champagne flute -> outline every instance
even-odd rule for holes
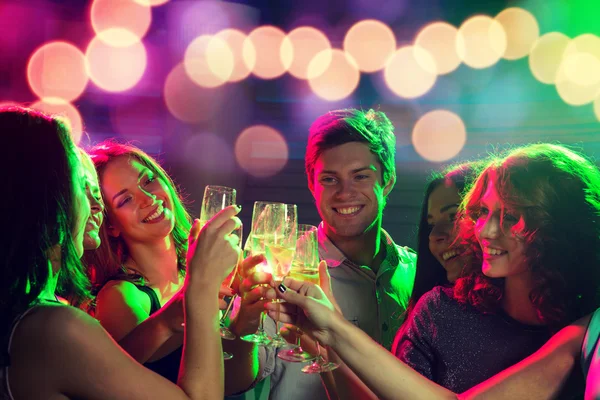
[[[201,228],[220,211],[229,206],[236,204],[236,190],[228,187],[212,185],[205,186],[200,215],[200,226]],[[225,326],[225,322],[235,300],[238,295],[234,295],[231,300],[225,312],[220,319],[220,327],[219,332],[222,338],[228,340],[233,340],[237,337]],[[239,260],[231,274],[226,277],[222,285],[230,287],[237,271],[240,260]],[[238,236],[241,244],[242,236],[242,226],[234,232]],[[224,359],[227,360],[233,357],[230,353],[223,352]]]
[[[265,254],[264,244],[265,228],[264,220],[266,216],[265,211],[265,207],[270,204],[277,204],[277,203],[258,201],[254,203],[251,231],[244,246],[245,257],[260,254]],[[242,340],[259,344],[257,345],[268,346],[271,342],[271,337],[264,331],[264,320],[266,313],[262,312],[260,316],[260,321],[258,329],[256,333],[251,334],[241,337]],[[267,272],[271,272],[268,268],[268,264],[265,262],[260,266]]]
[[[297,231],[297,206],[294,204],[269,204],[265,206],[264,219],[265,234],[264,239],[265,255],[268,264],[271,269],[273,281],[277,284],[282,282],[289,273],[296,249]],[[276,335],[272,338],[271,347],[280,347],[285,346],[288,342],[280,335],[279,323],[275,320],[276,328]],[[280,301],[274,300],[277,304]]]
[[[290,272],[290,277],[297,280],[307,281],[318,284],[318,267],[319,261],[317,231],[317,226],[300,224],[298,227],[298,238],[296,244],[296,251]],[[297,344],[292,344],[288,345],[278,352],[277,356],[284,361],[293,362],[298,362],[313,361],[315,357],[301,348],[301,338],[303,333],[298,329],[297,338]]]
[[[298,239],[299,244],[297,248],[297,254],[305,252],[307,261],[304,265],[304,268],[299,270],[294,278],[318,283],[319,276],[318,265],[318,232],[316,228],[312,229],[303,227],[303,229],[306,233]],[[317,349],[317,357],[313,359],[312,363],[303,367],[301,372],[309,374],[322,373],[334,370],[340,366],[332,362],[328,362],[322,357],[320,344],[317,339],[316,343]],[[299,250],[308,245],[307,237],[312,237],[314,234],[314,245],[311,244],[310,250]],[[311,256],[309,251],[314,251],[315,255]],[[299,347],[296,351],[302,351]]]

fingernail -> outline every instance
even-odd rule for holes
[[[236,206],[238,210],[238,212],[241,211],[242,207],[242,205],[241,204],[237,204]]]
[[[286,292],[287,289],[285,285],[282,283],[283,284],[279,284],[278,289],[282,294]]]

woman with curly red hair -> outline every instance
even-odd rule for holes
[[[464,200],[463,216],[458,227],[461,240],[474,251],[470,272],[458,280],[454,288],[435,288],[420,300],[400,339],[395,353],[398,358],[426,377],[455,392],[463,392],[535,352],[559,329],[597,308],[598,271],[589,267],[598,264],[599,229],[597,215],[600,206],[600,175],[596,167],[579,155],[563,147],[549,144],[536,144],[514,150],[505,158],[493,160],[480,176]]]

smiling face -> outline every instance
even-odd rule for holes
[[[531,271],[526,261],[525,253],[526,247],[524,238],[515,233],[521,231],[524,224],[523,218],[515,211],[506,209],[495,187],[493,178],[489,178],[485,191],[479,202],[479,212],[475,224],[475,235],[482,249],[483,257],[482,272],[487,276],[494,278],[504,278],[521,275],[530,275]]]
[[[431,193],[428,199],[427,210],[427,222],[431,230],[429,237],[429,250],[446,271],[448,281],[453,282],[458,278],[466,261],[462,254],[462,249],[456,246],[455,239],[454,221],[461,198],[458,190],[453,182],[449,180],[443,180]]]
[[[72,236],[78,258],[83,255],[84,247],[84,241],[87,221],[90,219],[90,204],[86,195],[86,182],[84,168],[79,157],[74,157],[73,164],[73,196],[76,213],[75,214],[75,223],[73,226]]]
[[[127,244],[134,242],[141,243],[149,243],[161,240],[170,235],[175,223],[172,210],[172,200],[167,185],[151,170],[133,156],[124,155],[117,157],[108,163],[101,177],[101,184],[105,199],[110,223],[109,232],[112,236],[122,236]]]
[[[384,186],[382,182],[381,164],[366,144],[358,142],[349,142],[323,151],[315,163],[314,168],[313,184],[311,190],[315,199],[318,211],[323,221],[326,234],[333,239],[337,237],[356,237],[378,227],[385,204],[385,198],[393,186],[394,177]]]
[[[84,237],[84,250],[95,250],[100,246],[101,242],[99,231],[104,218],[104,204],[99,185],[97,173],[93,163],[89,155],[80,149],[80,156],[84,171],[86,183],[86,193],[90,206],[90,216],[87,222]]]

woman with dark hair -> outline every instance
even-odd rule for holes
[[[11,234],[0,242],[0,336],[1,340],[0,399],[45,399],[49,398],[118,399],[174,398],[219,399],[223,397],[223,378],[221,341],[217,331],[218,321],[217,295],[220,283],[236,263],[239,251],[229,235],[241,222],[235,217],[240,208],[231,207],[222,212],[200,231],[198,222],[191,228],[187,278],[185,288],[186,345],[184,349],[179,384],[181,389],[138,364],[120,349],[95,320],[75,307],[66,306],[57,301],[56,294],[62,294],[69,299],[86,298],[89,283],[80,261],[84,248],[84,232],[91,211],[85,192],[86,183],[82,166],[66,125],[60,120],[29,109],[14,107],[0,108],[0,125],[5,133],[3,140],[9,150],[0,160],[0,164],[10,195],[1,196],[0,204],[5,211],[4,222]]]
[[[422,295],[435,287],[455,282],[460,275],[466,262],[465,252],[456,241],[454,222],[465,191],[477,176],[478,169],[483,163],[479,161],[460,164],[447,168],[444,173],[434,172],[426,188],[421,210],[418,229],[417,266],[412,294],[406,314],[408,315]]]
[[[295,323],[335,350],[348,366],[381,398],[454,398],[453,392],[463,392],[535,352],[551,335],[571,322],[538,352],[523,362],[466,394],[508,398],[526,392],[529,399],[536,395],[547,398],[561,394],[567,397],[578,393],[566,381],[577,354],[584,345],[583,364],[588,373],[588,398],[598,398],[591,388],[600,371],[588,361],[598,357],[596,324],[590,326],[589,339],[582,343],[589,317],[572,323],[598,307],[600,229],[600,171],[586,158],[562,146],[546,144],[537,144],[515,149],[485,168],[465,198],[459,234],[464,245],[471,246],[475,254],[468,274],[458,279],[454,289],[436,288],[424,295],[416,306],[397,353],[405,363],[395,360],[337,315],[321,291],[313,286],[288,280],[286,284],[303,295],[279,287],[281,297],[289,303],[280,319],[284,322]],[[301,306],[305,312],[297,312],[292,304]]]
[[[98,177],[94,165],[89,156],[83,149],[78,148],[78,153],[82,166],[85,183],[85,190],[88,201],[90,205],[90,214],[86,224],[83,239],[84,255],[97,249],[101,244],[100,230],[104,217],[104,205],[100,191]],[[83,309],[89,309],[92,298],[86,297],[82,297],[72,294],[71,299],[75,304],[79,304],[79,307]],[[70,303],[65,299],[59,298],[65,305]]]

